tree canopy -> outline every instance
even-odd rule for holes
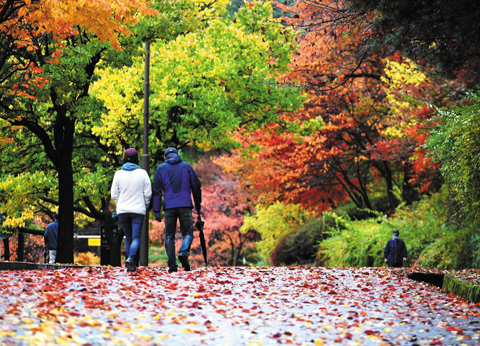
[[[392,46],[394,50],[403,52],[415,60],[429,60],[442,73],[450,77],[459,76],[475,83],[479,83],[480,45],[480,38],[478,34],[480,27],[478,20],[480,16],[480,3],[475,0],[461,0],[457,1],[441,0],[418,1],[414,0],[348,0],[355,8],[367,15],[372,16],[372,24],[381,35],[375,40],[374,45]],[[468,75],[461,75],[462,70],[468,69]]]

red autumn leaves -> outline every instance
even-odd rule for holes
[[[294,267],[290,268],[242,267],[217,267],[169,274],[163,269],[141,269],[132,275],[119,268],[91,268],[50,271],[3,271],[0,280],[0,314],[2,321],[0,328],[0,343],[37,345],[51,343],[74,342],[82,344],[119,344],[127,342],[141,342],[146,345],[154,345],[163,343],[200,345],[204,344],[275,345],[279,343],[300,345],[359,344],[400,345],[410,343],[447,345],[454,344],[472,345],[479,342],[480,308],[428,285],[397,276],[393,270],[375,268],[338,268]]]

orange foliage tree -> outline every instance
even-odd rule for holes
[[[239,132],[237,138],[242,147],[234,151],[233,155],[220,158],[217,162],[231,172],[235,172],[241,180],[243,188],[255,190],[256,202],[267,203],[277,200],[302,204],[322,212],[351,200],[357,207],[375,209],[371,199],[374,192],[380,190],[387,198],[383,211],[392,211],[399,202],[394,190],[399,189],[403,201],[410,202],[418,198],[417,191],[422,188],[435,188],[437,173],[436,167],[420,162],[423,154],[415,150],[423,143],[426,133],[421,122],[432,115],[431,109],[414,105],[406,106],[399,110],[387,96],[395,91],[388,79],[383,79],[388,60],[402,65],[405,61],[400,55],[387,50],[367,51],[362,48],[364,43],[377,34],[370,26],[368,16],[358,14],[347,8],[343,1],[329,2],[318,0],[309,2],[297,1],[293,7],[279,6],[291,15],[284,20],[298,29],[297,42],[300,47],[292,62],[293,72],[284,76],[285,81],[301,83],[308,94],[308,100],[302,110],[292,116],[285,115],[282,122],[272,124],[248,137]],[[404,83],[407,96],[432,100],[438,89],[431,80],[423,80],[413,86]],[[284,125],[293,122],[307,122],[320,118],[324,123],[323,129],[285,131]]]
[[[205,224],[206,239],[208,244],[208,254],[214,264],[221,265],[241,265],[244,261],[253,262],[249,257],[253,251],[252,247],[255,236],[255,232],[251,231],[245,233],[240,230],[245,215],[252,212],[252,205],[248,196],[240,189],[240,185],[233,175],[225,173],[219,166],[215,164],[209,159],[202,158],[196,166],[196,170],[202,182],[203,201],[202,204],[202,214]]]

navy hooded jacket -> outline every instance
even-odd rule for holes
[[[405,244],[403,240],[399,238],[394,239],[390,239],[387,244],[384,250],[384,256],[388,261],[389,266],[399,265],[403,264],[403,258],[407,258],[407,249]]]
[[[193,195],[196,210],[200,211],[202,199],[201,183],[196,173],[191,165],[183,161],[177,153],[170,153],[167,157],[164,163],[158,166],[154,174],[152,199],[153,199],[153,212],[158,214],[161,210],[162,197],[164,197],[163,204],[164,209],[169,209],[183,207],[193,208],[191,195]]]
[[[49,250],[57,250],[58,232],[58,220],[53,221],[55,222],[50,223],[47,227],[45,232],[44,233],[45,244],[46,244]]]

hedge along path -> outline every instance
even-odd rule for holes
[[[454,294],[464,298],[469,301],[475,303],[480,303],[480,285],[477,283],[473,283],[473,280],[469,281],[468,277],[460,276],[457,274],[445,274],[443,284],[443,289]],[[478,272],[477,276],[476,280],[478,280]]]
[[[49,345],[71,343],[82,345],[160,345],[164,344],[215,345],[329,345],[337,343],[344,345],[409,345],[414,344],[455,345],[474,345],[480,343],[480,307],[452,295],[448,295],[436,287],[398,276],[393,269],[379,268],[262,267],[218,267],[194,269],[190,272],[167,273],[165,269],[142,268],[131,274],[124,269],[106,267],[51,270],[3,271],[0,280],[0,320],[0,344],[13,345]]]

